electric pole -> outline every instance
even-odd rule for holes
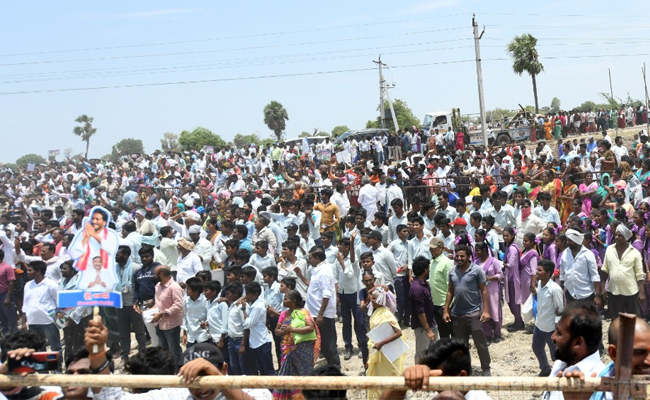
[[[646,81],[645,72],[645,63],[643,63],[643,84],[645,87],[645,104],[646,124],[646,133],[650,132],[650,118],[648,118],[648,114],[650,114],[650,110],[648,110],[648,82]]]
[[[378,58],[378,61],[372,61],[377,64],[378,64],[379,68],[380,92],[380,124],[382,128],[385,128],[385,114],[384,97],[388,97],[388,102],[395,131],[396,134],[399,130],[397,121],[395,113],[390,95],[388,92],[388,87],[383,76],[382,66],[388,66],[381,61],[381,54]]]
[[[473,15],[472,21],[473,33],[474,37],[476,58],[477,70],[477,78],[479,99],[479,103],[481,118],[481,123],[483,139],[483,144],[486,149],[488,145],[487,128],[484,101],[483,85],[482,74],[480,50],[479,40],[480,40],[485,31],[485,27],[479,36],[478,31],[478,25],[475,19],[475,15]]]

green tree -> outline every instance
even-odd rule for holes
[[[585,111],[584,112],[592,110],[595,110],[597,107],[596,103],[592,101],[585,101],[579,106],[575,109],[581,112]]]
[[[560,111],[561,101],[556,97],[554,97],[551,102],[550,109],[550,111],[554,113],[558,113]]]
[[[191,131],[183,131],[179,137],[179,142],[185,151],[194,150],[200,151],[205,146],[212,146],[216,149],[226,147],[226,143],[222,138],[206,128],[198,127]]]
[[[346,125],[339,125],[341,126],[337,126],[332,129],[331,136],[332,138],[336,138],[342,134],[350,130]]]
[[[278,142],[281,142],[282,140],[283,133],[286,128],[286,121],[289,120],[288,113],[286,109],[282,105],[282,104],[276,101],[271,101],[264,109],[264,122],[274,133],[276,137]]]
[[[163,137],[161,140],[161,147],[164,152],[182,152],[182,147],[178,140],[178,135],[174,133],[168,132],[163,135]]]
[[[21,157],[16,160],[16,165],[20,167],[26,167],[28,163],[41,164],[47,164],[47,160],[43,157],[37,154],[36,154],[30,153],[32,154],[27,154]]]
[[[520,36],[515,36],[513,40],[508,44],[506,51],[513,61],[513,71],[517,74],[521,76],[523,72],[527,72],[531,76],[532,80],[535,103],[535,112],[538,113],[539,111],[536,76],[543,72],[544,68],[539,60],[539,56],[536,49],[537,39],[530,34],[523,34]]]
[[[232,143],[239,148],[247,147],[251,144],[259,145],[264,142],[256,134],[244,135],[237,133],[233,139]],[[266,139],[271,141],[272,143],[272,139]]]
[[[399,129],[409,129],[413,126],[420,128],[420,121],[414,114],[406,102],[400,99],[394,99],[393,105]],[[380,116],[375,121],[369,120],[366,124],[366,128],[377,128],[381,127]],[[391,123],[387,123],[385,127],[393,131],[395,126]],[[390,109],[388,101],[385,101],[384,109]],[[377,107],[377,111],[379,111],[379,107]]]
[[[111,158],[115,161],[121,156],[125,155],[138,154],[144,154],[144,148],[142,140],[130,138],[126,138],[121,140],[116,144],[112,148]]]
[[[96,133],[97,129],[93,127],[94,118],[88,116],[84,114],[78,117],[75,121],[76,122],[83,125],[74,127],[73,132],[76,135],[81,137],[82,141],[86,141],[86,149],[84,158],[88,159],[89,142],[90,138]]]
[[[312,133],[304,131],[297,137],[301,138],[305,137],[309,137],[312,136]]]

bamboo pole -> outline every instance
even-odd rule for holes
[[[183,384],[180,377],[174,376],[130,375],[64,375],[60,374],[42,375],[33,374],[23,377],[16,375],[0,375],[0,387],[31,386],[95,387],[156,388],[177,387],[200,388],[212,387],[286,389],[405,389],[404,377],[338,377],[278,376],[274,377],[262,376],[208,376],[200,377],[190,384]],[[556,391],[593,392],[597,390],[606,390],[608,386],[601,386],[601,378],[586,378],[584,384],[576,379],[533,377],[436,377],[430,379],[427,391],[455,390],[459,391],[476,390],[499,391]]]
[[[636,318],[635,314],[621,313],[619,315],[620,322],[619,329],[619,334],[617,346],[617,359],[615,365],[615,380],[613,384],[613,394],[615,399],[627,399],[630,395],[631,384],[630,380],[632,376],[632,360],[634,348],[634,341]]]

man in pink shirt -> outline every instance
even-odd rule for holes
[[[155,306],[159,311],[153,315],[153,322],[158,324],[156,330],[160,347],[165,348],[173,353],[175,361],[175,366],[177,369],[180,362],[182,351],[180,344],[180,335],[183,316],[183,310],[182,303],[183,291],[177,282],[176,283],[171,275],[170,267],[164,266],[159,266],[153,271],[159,282],[155,288]]]
[[[14,268],[10,265],[4,262],[4,251],[0,248],[0,323],[2,326],[2,334],[6,336],[11,331],[17,329],[17,316],[15,307],[12,301],[12,295],[16,278],[15,275]]]

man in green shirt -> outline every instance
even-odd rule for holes
[[[274,170],[278,168],[278,164],[281,158],[282,152],[282,146],[278,145],[274,145],[272,149],[271,150],[271,158],[273,162],[274,166]]]
[[[449,272],[454,266],[453,262],[443,253],[444,247],[443,241],[438,237],[433,237],[430,242],[430,250],[432,257],[429,274],[429,283],[431,290],[431,294],[434,306],[434,317],[438,326],[440,338],[448,338],[452,337],[452,323],[443,321],[442,314],[445,303],[448,286],[448,282]]]

